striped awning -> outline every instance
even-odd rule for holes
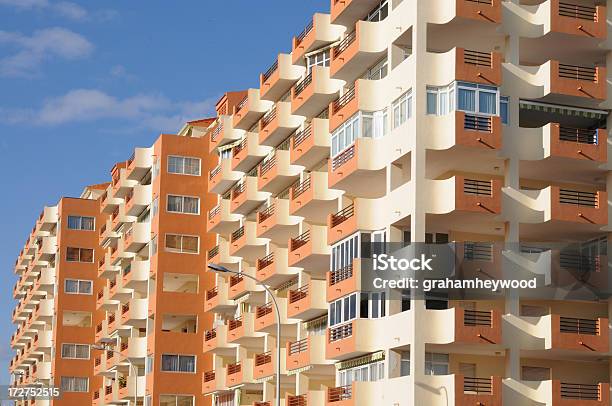
[[[312,369],[312,365],[308,365],[303,367],[291,370],[288,370],[287,373],[288,376],[294,375],[298,373],[307,371],[308,370]]]
[[[323,315],[323,316],[316,318],[312,320],[306,321],[303,324],[303,328],[307,330],[314,329],[318,327],[322,327],[327,325],[327,315]]]
[[[234,148],[232,147],[236,146],[242,142],[242,139],[237,140],[237,141],[217,147],[218,152],[222,152]]]
[[[269,376],[253,380],[254,383],[263,383],[272,380],[274,377],[274,375],[271,375]]]
[[[384,351],[380,351],[370,354],[357,358],[345,361],[339,362],[335,364],[337,370],[341,370],[348,369],[364,365],[383,360],[385,359],[385,355]]]
[[[604,119],[608,116],[608,112],[604,110],[600,110],[580,108],[538,102],[526,100],[520,100],[519,103],[521,109],[545,112],[585,118]]]

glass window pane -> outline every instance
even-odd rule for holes
[[[93,217],[82,217],[81,220],[81,226],[82,230],[94,230],[95,226],[95,222]]]
[[[173,234],[170,234],[166,235],[166,248],[173,250],[180,250],[181,246],[180,245],[180,236],[178,235]]]
[[[199,248],[198,245],[199,239],[198,237],[188,236],[183,236],[182,241],[182,251],[184,252],[193,253],[197,253]]]
[[[172,212],[182,212],[182,207],[183,197],[179,196],[168,195],[167,202],[167,211]]]
[[[68,229],[74,230],[78,230],[81,229],[81,217],[77,216],[68,216]]]
[[[471,112],[475,112],[476,106],[476,91],[469,89],[464,89],[460,88],[458,92],[458,106],[459,110]]]
[[[495,93],[480,91],[479,94],[479,110],[481,113],[492,114],[497,114],[496,107],[497,94]]]
[[[428,92],[427,95],[427,114],[431,114],[434,115],[438,113],[437,106],[437,94],[432,92]]]
[[[65,292],[70,293],[78,293],[78,281],[76,280],[70,279],[66,279],[65,282]]]
[[[93,261],[93,249],[81,249],[80,252],[80,262],[92,263]]]

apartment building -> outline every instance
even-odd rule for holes
[[[272,406],[278,394],[283,406],[414,405],[610,405],[609,301],[586,295],[568,301],[510,295],[483,300],[458,300],[441,291],[421,297],[408,290],[392,290],[388,297],[361,289],[361,245],[365,242],[456,244],[464,268],[474,273],[513,275],[579,274],[583,281],[607,280],[607,265],[610,173],[607,134],[609,109],[607,63],[610,58],[607,24],[611,7],[603,0],[331,0],[329,13],[314,14],[303,31],[292,39],[290,54],[282,53],[259,79],[259,87],[225,95],[217,105],[218,119],[207,129],[211,151],[217,151],[218,165],[209,172],[208,191],[217,195],[217,205],[207,213],[207,230],[216,234],[216,246],[207,252],[207,261],[227,267],[232,273],[215,274],[215,287],[206,292],[205,311],[215,312],[213,327],[204,334],[204,352],[214,355],[212,365],[202,376],[202,391],[218,406]],[[268,285],[281,307],[277,317],[271,296],[251,276]],[[275,372],[281,372],[281,394],[275,393]],[[276,371],[276,344],[281,341],[280,371]]]
[[[204,292],[212,286],[211,277],[204,272],[206,251],[213,246],[211,237],[206,234],[205,213],[213,207],[207,189],[207,175],[210,164],[207,139],[199,136],[211,121],[201,120],[186,124],[178,135],[161,135],[150,148],[138,148],[129,160],[115,165],[111,170],[112,181],[100,199],[99,259],[97,263],[97,276],[104,282],[96,294],[95,343],[112,347],[113,351],[98,351],[94,353],[93,373],[103,380],[92,391],[92,405],[126,404],[172,406],[191,406],[205,403],[201,388],[201,374],[210,367],[210,357],[204,355],[202,347],[205,325],[212,323],[204,308]]]
[[[15,264],[15,272],[19,277],[12,292],[17,304],[11,316],[17,328],[11,339],[11,348],[17,353],[10,362],[9,369],[15,385],[47,385],[59,387],[64,391],[61,400],[54,401],[53,405],[74,405],[89,404],[91,400],[90,387],[99,385],[99,379],[93,375],[93,360],[89,345],[94,339],[93,317],[95,310],[94,290],[102,286],[96,277],[96,250],[98,243],[98,203],[94,196],[99,196],[107,185],[89,186],[91,197],[63,198],[54,206],[45,207],[38,218]],[[38,400],[36,405],[49,405],[49,401]]]

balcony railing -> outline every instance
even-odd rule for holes
[[[330,286],[332,286],[340,282],[350,278],[353,276],[353,268],[352,264],[339,269],[330,272]]]
[[[260,318],[272,313],[273,309],[272,306],[272,302],[269,302],[261,306],[257,306],[256,311],[256,318]]]
[[[236,114],[241,111],[241,109],[245,107],[248,102],[248,95],[244,97],[238,104],[235,109],[235,114]]]
[[[302,93],[312,82],[312,72],[311,72],[298,83],[295,85],[294,90],[294,97],[296,97]]]
[[[257,368],[257,366],[261,366],[272,362],[272,357],[271,352],[268,352],[260,354],[256,354],[254,360],[254,364]]]
[[[295,290],[289,290],[288,295],[288,302],[291,304],[303,299],[307,297],[309,292],[309,285],[304,285]]]
[[[588,192],[565,189],[560,189],[559,196],[559,202],[563,204],[592,207],[598,207],[598,194],[595,192]]]
[[[243,276],[241,275],[231,275],[230,278],[229,284],[230,288],[234,286],[243,281]]]
[[[295,148],[301,144],[304,141],[310,137],[312,132],[312,128],[310,124],[309,126],[300,131],[296,132],[293,136],[293,148]]]
[[[276,118],[277,114],[277,110],[276,105],[262,117],[260,123],[261,129],[265,128],[266,126]]]
[[[230,375],[241,372],[241,363],[237,363],[233,364],[229,364],[227,367],[227,371],[228,375]]]
[[[328,402],[338,402],[351,399],[352,397],[352,385],[343,386],[334,388],[330,388],[328,391]]]
[[[339,111],[346,105],[355,98],[356,94],[354,86],[348,90],[332,104],[332,114],[335,114]]]
[[[213,330],[209,330],[205,331],[204,341],[209,341],[215,338],[216,338],[217,334],[216,329],[211,329]]]
[[[598,143],[598,133],[597,129],[585,129],[566,127],[561,126],[559,129],[559,139],[565,141],[575,142],[584,144],[597,145]]]
[[[271,158],[263,162],[259,167],[259,175],[263,175],[273,168],[276,164],[276,155],[273,155]]]
[[[295,396],[289,395],[287,399],[287,406],[307,406],[307,398],[305,395],[301,395]]]
[[[464,377],[463,389],[464,393],[471,394],[484,394],[488,395],[492,394],[493,383],[491,378]]]
[[[464,129],[469,130],[487,132],[492,132],[492,118],[487,116],[479,116],[468,114],[466,114],[464,121]]]
[[[216,376],[216,375],[215,371],[208,371],[204,373],[204,377],[203,378],[204,382],[209,382],[215,380]]]
[[[339,44],[334,47],[332,52],[333,56],[333,59],[337,58],[338,56],[348,48],[349,48],[352,43],[355,42],[356,38],[357,38],[357,34],[356,30],[354,30],[345,37]]]
[[[464,312],[464,326],[483,326],[492,327],[492,315],[490,311],[481,311],[465,309]],[[478,379],[477,377],[473,379]]]
[[[231,190],[231,199],[233,200],[235,199],[243,193],[246,189],[246,183],[243,181],[239,183]]]
[[[215,287],[207,291],[206,292],[206,300],[209,300],[217,296],[219,292],[218,287],[219,286],[215,286]]]
[[[264,257],[257,260],[257,262],[256,267],[258,271],[263,269],[270,265],[274,262],[274,255],[275,254],[271,253]]]
[[[228,321],[228,330],[231,331],[242,326],[242,319],[243,318],[239,317]]]
[[[219,135],[223,129],[223,124],[220,122],[213,130],[211,133],[211,140],[212,142],[216,141]]]
[[[352,204],[343,209],[336,213],[331,216],[331,228],[335,227],[339,225],[348,219],[354,216],[354,205]]]
[[[464,242],[464,259],[472,261],[486,261],[491,262],[493,259],[493,243],[487,242]]]
[[[585,319],[564,317],[560,317],[560,331],[564,333],[568,333],[588,335],[598,335],[600,331],[599,320],[595,319]]]
[[[218,165],[210,171],[209,179],[213,179],[216,175],[220,173],[222,168],[221,169],[221,165]]]
[[[347,148],[339,154],[334,157],[332,161],[332,171],[336,170],[347,162],[351,160],[355,155],[355,144],[354,144]]]
[[[297,46],[302,43],[306,36],[311,32],[314,27],[314,20],[311,20],[306,26],[302,32],[296,36],[295,45]]]
[[[278,58],[273,64],[263,75],[263,81],[261,82],[265,83],[278,69]]]
[[[601,264],[600,257],[596,256],[591,256],[583,255],[575,251],[566,250],[560,252],[560,268],[565,269],[577,270],[585,272],[596,272],[601,270]]]
[[[588,400],[601,400],[601,386],[598,384],[580,384],[561,382],[560,384],[561,398],[567,399]]]
[[[275,205],[273,204],[271,205],[265,209],[257,213],[257,219],[258,223],[262,223],[263,222],[274,215],[275,209]]]
[[[218,255],[219,251],[219,245],[216,246],[212,248],[212,249],[208,251],[207,255],[208,259],[212,259],[213,258],[217,255]]]
[[[464,50],[464,62],[467,64],[479,66],[492,67],[492,57],[491,53],[483,52],[468,50]]]
[[[597,82],[597,69],[593,67],[585,67],[573,65],[563,64],[559,64],[558,73],[559,77],[584,81]]]
[[[566,2],[559,2],[559,15],[561,16],[591,21],[598,22],[598,17],[597,8],[593,6],[574,4]]]
[[[231,242],[234,242],[241,238],[243,235],[244,237],[245,230],[244,225],[233,232],[232,233],[230,238]]]
[[[306,231],[295,238],[290,239],[290,247],[289,247],[291,252],[294,251],[308,243],[310,240],[310,230]]]
[[[492,181],[488,181],[471,179],[464,179],[464,183],[463,187],[464,193],[469,195],[488,196],[492,196]]]
[[[306,338],[289,344],[289,355],[292,355],[302,353],[308,350],[308,339]]]
[[[329,343],[333,342],[347,338],[352,336],[353,332],[353,327],[352,323],[348,323],[340,326],[334,327],[329,328]]]

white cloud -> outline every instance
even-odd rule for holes
[[[90,54],[94,46],[84,37],[72,31],[62,28],[51,28],[36,31],[30,36],[15,32],[0,31],[0,45],[14,46],[18,51],[10,56],[0,59],[0,76],[14,76],[29,77],[34,76],[40,72],[40,64],[44,61],[51,58],[59,58],[71,60],[81,58]]]
[[[186,121],[200,118],[210,115],[214,108],[214,103],[213,99],[196,102],[186,101],[173,101],[159,94],[143,94],[123,98],[115,97],[97,89],[75,89],[61,96],[45,100],[38,109],[30,109],[0,110],[0,122],[11,124],[25,124],[45,126],[55,126],[83,122],[88,122],[116,120],[120,126],[130,122],[132,128],[139,129],[149,129],[162,132],[174,132]]]
[[[77,21],[98,20],[103,22],[113,19],[118,15],[117,11],[108,9],[95,11],[91,13],[79,4],[69,1],[32,0],[0,0],[0,6],[4,6],[11,7],[19,11],[29,11],[50,12],[59,16],[72,20]]]
[[[75,3],[64,1],[53,4],[54,11],[63,16],[73,20],[82,21],[88,19],[88,13],[86,9]]]

